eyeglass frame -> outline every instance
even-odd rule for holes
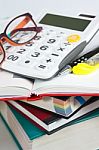
[[[33,19],[31,14],[29,13],[25,13],[23,14],[18,16],[14,18],[9,22],[4,30],[4,32],[0,34],[0,45],[4,54],[4,56],[1,62],[0,63],[1,65],[4,60],[6,55],[5,51],[3,47],[3,44],[2,43],[6,41],[12,45],[13,46],[17,46],[24,45],[28,43],[32,40],[35,39],[35,38],[37,35],[42,29],[42,27],[38,27],[35,22],[34,19]],[[33,30],[37,32],[36,33],[35,36],[26,42],[22,43],[18,43],[9,38],[7,34],[6,33],[7,30],[10,24],[15,20],[21,17],[24,17],[22,16],[26,16],[26,17],[23,21],[19,23],[19,25],[15,27],[15,29],[20,30],[20,29],[25,31],[24,29],[26,28],[23,28],[24,25],[30,21],[30,19],[31,19],[35,26],[36,27],[31,27],[32,30],[35,29]],[[27,22],[23,25],[21,25],[21,28],[17,28],[19,29],[16,28],[24,21],[29,21]],[[28,31],[31,31],[31,30],[28,29]]]

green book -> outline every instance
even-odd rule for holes
[[[34,140],[34,139],[39,137],[45,134],[46,134],[44,130],[42,130],[35,125],[27,119],[20,113],[17,111],[11,106],[9,106],[10,109],[20,124],[28,136],[30,140]]]

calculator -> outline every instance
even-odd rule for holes
[[[84,14],[80,14],[77,16],[72,16],[64,14],[48,12],[41,15],[37,21],[37,25],[43,28],[41,32],[38,33],[34,40],[27,44],[23,46],[16,46],[18,47],[11,46],[7,43],[3,44],[6,50],[6,57],[4,62],[2,63],[1,68],[27,77],[33,79],[37,78],[42,79],[49,79],[53,77],[59,73],[65,66],[69,64],[76,59],[77,56],[82,52],[85,47],[91,40],[97,32],[99,28],[99,16],[88,15]]]

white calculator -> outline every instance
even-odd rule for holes
[[[37,21],[38,26],[40,26],[44,29],[39,33],[38,33],[34,40],[27,44],[23,46],[12,47],[6,43],[5,42],[6,54],[6,58],[1,67],[6,70],[22,75],[27,76],[25,77],[32,78],[49,79],[53,77],[58,74],[58,72],[75,59],[78,55],[78,54],[82,52],[86,45],[87,45],[97,32],[99,28],[99,16],[95,16],[83,14],[81,14],[78,16],[68,16],[67,14],[63,15],[58,13],[53,13],[49,12],[47,13],[42,15]]]

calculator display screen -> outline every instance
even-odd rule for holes
[[[48,25],[52,25],[53,26],[65,28],[75,30],[82,31],[86,30],[85,29],[91,21],[92,20],[87,20],[78,18],[74,18],[70,17],[62,16],[51,14],[46,14],[40,21],[39,23]]]

